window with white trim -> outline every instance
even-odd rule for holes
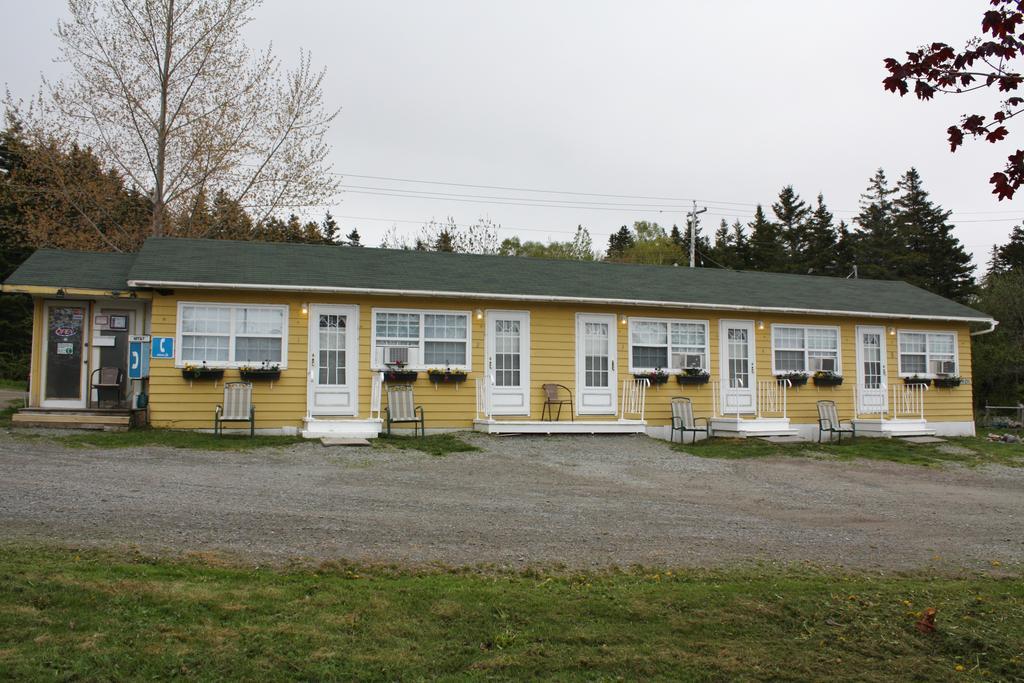
[[[773,370],[775,374],[795,372],[812,373],[820,371],[840,373],[839,352],[839,329],[831,327],[809,327],[772,325]]]
[[[913,332],[899,331],[900,375],[957,375],[956,334],[951,332]]]
[[[209,366],[230,367],[267,363],[285,366],[288,306],[192,303],[181,302],[178,306],[178,364],[205,364]]]
[[[630,366],[632,371],[675,370],[686,368],[708,369],[707,330],[707,323],[703,321],[679,321],[637,318],[629,318],[630,336]]]
[[[450,367],[460,369],[469,369],[470,313],[464,312],[400,310],[374,310],[374,368],[380,368],[392,362],[399,362],[410,368]]]

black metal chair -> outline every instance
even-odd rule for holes
[[[90,376],[90,401],[93,388],[96,390],[96,405],[102,406],[102,392],[105,390],[114,390],[116,393],[116,403],[115,407],[120,407],[123,401],[124,381],[124,373],[120,368],[114,367],[101,367],[93,371]]]
[[[569,405],[571,421],[574,421],[574,405],[572,391],[567,387],[563,385],[550,383],[541,385],[545,395],[545,401],[542,408],[541,420],[544,421],[546,412],[548,421],[559,421],[563,405]],[[564,391],[569,395],[567,399],[560,393]],[[558,409],[557,416],[553,413],[556,405]]]

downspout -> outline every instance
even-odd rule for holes
[[[974,337],[983,335],[988,334],[994,331],[998,325],[1000,321],[994,320],[989,321],[989,327],[986,329],[970,332],[970,336]]]

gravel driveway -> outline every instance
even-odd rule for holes
[[[863,568],[909,569],[935,565],[989,569],[997,559],[1004,567],[1024,562],[1024,469],[947,467],[940,469],[863,461],[853,463],[791,458],[741,461],[707,460],[672,451],[662,442],[638,436],[495,437],[468,435],[484,451],[437,458],[413,451],[323,447],[316,443],[244,453],[214,453],[153,447],[108,451],[63,448],[45,439],[23,439],[0,433],[0,540],[27,540],[88,545],[136,545],[155,552],[213,551],[250,560],[275,563],[297,558],[424,563],[521,565],[559,563],[579,568],[630,564],[711,566],[758,559],[809,562]]]

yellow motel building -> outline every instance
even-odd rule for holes
[[[390,385],[411,385],[429,432],[472,429],[492,433],[641,433],[668,439],[673,397],[688,397],[697,416],[709,418],[714,435],[817,435],[818,401],[833,400],[842,419],[855,422],[858,435],[973,435],[971,337],[993,330],[991,316],[902,282],[721,270],[294,244],[151,238],[136,255],[37,250],[2,286],[4,292],[28,293],[35,301],[29,405],[15,416],[16,424],[122,427],[131,423],[171,429],[210,430],[227,383],[251,381],[257,432],[372,437],[381,432]],[[553,420],[544,404],[554,390],[565,403]]]

